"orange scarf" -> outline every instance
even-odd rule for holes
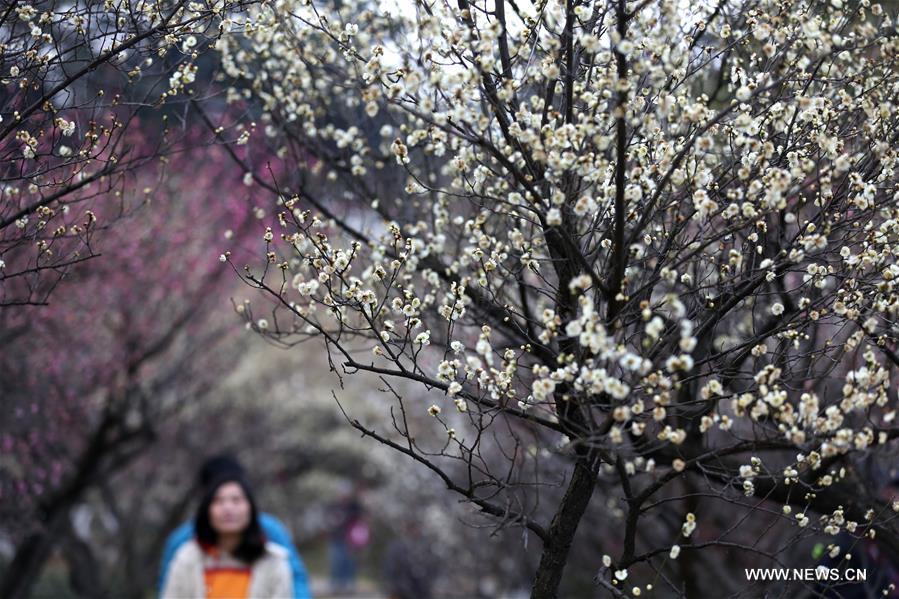
[[[204,548],[206,555],[204,561],[204,579],[206,590],[206,599],[246,599],[249,595],[249,590],[251,575],[251,568],[230,556],[220,552],[215,548]]]

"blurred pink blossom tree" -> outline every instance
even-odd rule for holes
[[[136,173],[117,201],[97,207],[97,219],[115,220],[115,226],[100,232],[92,242],[98,257],[65,277],[46,306],[28,306],[1,312],[4,350],[0,356],[0,392],[6,417],[0,423],[0,443],[5,457],[0,467],[0,500],[4,529],[15,525],[14,538],[19,539],[15,557],[0,586],[2,597],[25,596],[56,541],[68,534],[70,511],[97,482],[125,466],[153,442],[157,426],[186,406],[197,407],[197,402],[212,393],[233,363],[235,343],[222,344],[234,328],[231,310],[222,299],[233,280],[218,258],[224,248],[239,255],[262,208],[254,205],[253,190],[245,186],[218,146],[202,146],[196,134],[189,149]]]

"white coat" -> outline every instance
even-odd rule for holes
[[[204,571],[207,566],[214,565],[218,567],[242,564],[229,555],[212,556],[205,552],[195,540],[191,540],[180,547],[173,558],[160,599],[205,599],[206,593]],[[252,564],[248,599],[293,599],[292,577],[287,550],[273,543],[266,543],[265,554]]]

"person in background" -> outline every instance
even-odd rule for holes
[[[312,599],[309,587],[307,572],[286,528],[275,516],[262,512],[257,517],[263,534],[268,541],[286,550],[292,577],[293,599]],[[231,455],[219,455],[206,459],[199,472],[199,485],[207,495],[211,485],[224,477],[235,476],[244,480],[244,470],[241,464]],[[174,556],[181,547],[195,538],[195,521],[187,521],[172,532],[167,539],[163,553],[158,584],[159,593],[163,591]]]
[[[344,495],[336,504],[332,505],[330,510],[331,534],[329,551],[331,566],[331,591],[336,594],[351,594],[355,592],[357,571],[356,564],[356,553],[367,545],[370,539],[370,531],[365,519],[362,505],[357,496],[357,492],[353,490]]]
[[[260,524],[256,504],[248,485],[237,475],[233,473],[219,477],[211,484],[198,508],[195,519],[195,537],[182,545],[173,556],[161,595],[163,599],[290,599],[293,595],[292,580],[287,550],[266,540]]]

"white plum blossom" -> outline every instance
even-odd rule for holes
[[[692,513],[687,513],[685,521],[682,525],[682,533],[684,537],[688,537],[692,534],[696,527],[696,516]]]

